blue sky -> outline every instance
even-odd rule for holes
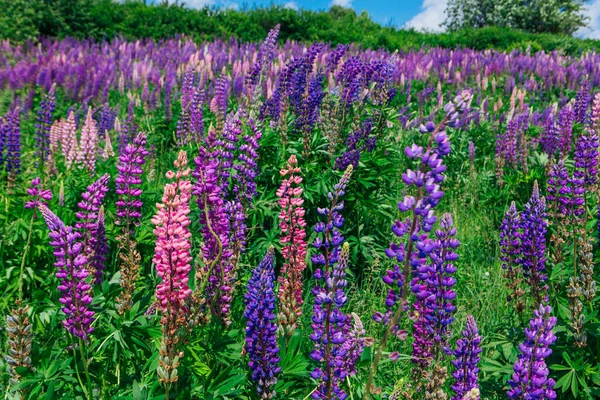
[[[206,5],[214,6],[238,8],[245,4],[251,6],[267,6],[271,4],[276,4],[291,8],[302,8],[316,10],[322,10],[327,9],[334,4],[354,9],[359,13],[366,10],[375,21],[384,24],[391,24],[397,27],[412,27],[419,30],[432,31],[442,31],[440,25],[444,18],[444,11],[448,0],[249,0],[169,0],[172,4],[176,1],[180,3],[184,2],[189,8],[201,7]],[[577,35],[583,37],[590,37],[600,39],[600,0],[588,0],[585,12],[590,19],[590,27],[579,31]]]

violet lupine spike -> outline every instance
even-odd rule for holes
[[[374,341],[373,338],[366,336],[366,331],[360,317],[355,313],[351,313],[350,316],[353,322],[352,324],[352,328],[348,330],[344,344],[342,345],[344,353],[343,359],[344,363],[343,369],[347,372],[349,376],[353,376],[357,374],[357,365],[366,347],[372,346]]]
[[[574,156],[575,166],[574,177],[583,181],[584,187],[587,189],[591,189],[596,184],[598,171],[598,150],[599,146],[598,133],[590,132],[591,133],[584,132],[577,140],[576,148]]]
[[[587,80],[584,80],[576,96],[574,108],[574,118],[575,122],[582,124],[586,123],[587,111],[589,106],[589,102],[591,98],[589,91],[589,85]]]
[[[21,167],[21,139],[20,120],[19,109],[18,108],[8,113],[5,117],[6,157],[5,159],[7,172],[13,176],[19,174]]]
[[[270,247],[261,262],[253,271],[247,285],[247,292],[244,297],[246,308],[243,316],[247,321],[245,350],[249,358],[249,365],[251,372],[251,377],[256,383],[257,393],[261,399],[272,399],[275,395],[274,387],[277,382],[277,376],[281,371],[279,364],[280,360],[276,334],[278,328],[275,319],[276,297],[274,291],[274,248]]]
[[[514,367],[514,372],[509,382],[511,387],[506,394],[511,399],[556,399],[556,394],[554,390],[555,380],[548,378],[549,372],[545,359],[553,352],[549,347],[557,340],[552,330],[557,321],[556,317],[551,316],[552,307],[541,305],[534,312],[534,316],[530,321],[529,327],[525,329],[525,341],[519,345],[520,353]]]
[[[276,24],[269,32],[265,40],[261,45],[256,61],[252,66],[245,78],[246,85],[253,86],[258,84],[266,65],[269,66],[274,57],[274,51],[280,31],[280,24]]]
[[[108,191],[108,185],[110,178],[110,174],[106,174],[87,187],[87,191],[82,194],[82,201],[78,202],[79,211],[75,212],[78,219],[74,227],[79,230],[82,235],[93,236],[96,226],[96,222],[98,218],[97,214]]]
[[[61,310],[67,315],[62,322],[68,332],[77,337],[87,341],[94,328],[91,326],[94,320],[94,312],[89,309],[92,299],[90,292],[91,287],[86,281],[89,273],[85,267],[87,262],[86,258],[83,252],[83,245],[80,241],[81,235],[69,226],[65,226],[61,220],[44,205],[39,205],[39,209],[50,231],[49,235],[51,240],[50,244],[55,248],[54,253],[56,260],[55,266],[59,269],[56,275],[61,281],[58,289],[63,293],[60,301],[62,305]]]
[[[119,158],[119,164],[117,167],[119,174],[115,181],[116,183],[116,191],[118,198],[116,202],[117,210],[117,224],[122,225],[126,235],[131,235],[134,231],[141,218],[141,213],[142,201],[140,197],[142,193],[142,189],[140,187],[142,183],[143,167],[146,161],[146,156],[149,154],[146,148],[146,136],[143,132],[139,132],[131,144],[128,144]]]
[[[545,255],[547,226],[546,217],[546,203],[544,197],[540,197],[537,181],[534,184],[533,193],[522,214],[521,222],[523,227],[522,246],[522,256],[521,263],[524,275],[529,285],[534,301],[539,304],[546,300],[548,286],[544,283],[547,279],[546,270],[546,259]]]
[[[278,322],[285,335],[291,335],[297,327],[297,321],[302,314],[303,297],[302,292],[302,283],[303,272],[306,267],[306,233],[305,229],[306,223],[304,219],[305,211],[303,207],[304,199],[302,198],[303,190],[300,185],[302,182],[301,171],[295,155],[291,155],[285,168],[279,172],[283,177],[282,183],[276,194],[279,199],[278,203],[281,208],[279,216],[279,226],[282,232],[281,240],[283,258],[285,260],[280,273],[279,305]]]
[[[573,125],[575,118],[575,114],[571,107],[567,106],[560,111],[558,120],[558,124],[560,135],[560,142],[559,147],[562,157],[566,156],[571,150],[573,138]]]
[[[341,386],[349,372],[345,363],[346,349],[344,345],[347,339],[348,327],[347,316],[340,310],[347,302],[347,297],[344,292],[347,282],[345,278],[349,255],[349,244],[345,242],[336,262],[328,270],[315,272],[315,278],[320,285],[312,289],[315,299],[312,321],[313,333],[310,337],[315,343],[310,355],[312,359],[322,365],[315,368],[311,374],[312,378],[318,381],[318,386],[312,394],[312,399],[345,399],[347,395]]]
[[[92,245],[92,259],[91,266],[94,272],[94,284],[102,284],[103,272],[106,265],[106,259],[109,249],[109,247],[106,235],[105,221],[104,206],[101,206],[98,212],[98,217],[96,223],[96,228],[91,241]]]
[[[482,351],[480,346],[481,340],[475,320],[472,315],[468,315],[465,327],[461,338],[457,340],[456,349],[453,351],[454,359],[452,363],[455,369],[452,374],[455,380],[452,389],[456,395],[452,397],[452,400],[463,400],[468,393],[479,388],[478,379],[480,355]]]
[[[41,205],[48,207],[48,202],[52,200],[52,194],[50,190],[41,188],[41,180],[38,176],[31,181],[31,185],[26,191],[29,196],[30,196],[30,200],[25,202],[24,208],[29,209],[37,209]]]
[[[347,149],[335,160],[335,168],[339,170],[345,169],[351,163],[357,169],[361,153],[368,152],[372,152],[375,148],[376,141],[377,137],[375,135],[371,135],[372,124],[372,119],[368,118],[362,122],[362,126],[359,130],[348,135],[346,142]]]
[[[229,259],[231,255],[229,247],[230,224],[226,211],[224,196],[220,183],[220,165],[219,158],[215,157],[212,152],[204,147],[200,147],[199,156],[195,159],[196,167],[193,173],[196,182],[193,192],[197,199],[198,206],[201,211],[199,220],[202,226],[203,241],[202,254],[204,267],[203,273],[206,280],[205,293],[200,294],[210,303],[212,315],[227,317],[229,310],[229,297],[225,295],[233,289],[222,280],[229,267]],[[216,134],[212,130],[207,138],[207,143],[211,141],[211,137]],[[229,318],[224,318],[224,324],[230,323]]]
[[[56,105],[55,90],[55,83],[49,92],[44,95],[37,113],[37,121],[35,127],[36,128],[35,135],[35,140],[36,154],[39,158],[38,163],[43,167],[48,159],[50,152],[50,129],[52,125],[53,113]]]
[[[521,247],[522,239],[520,215],[516,208],[514,200],[507,211],[500,227],[500,247],[502,267],[505,270],[506,284],[510,290],[509,301],[513,301],[517,312],[520,313],[524,310],[524,302],[523,298],[524,292],[521,286],[522,279],[521,262]]]
[[[450,325],[454,319],[453,315],[456,309],[453,303],[456,293],[452,288],[456,283],[455,273],[457,269],[453,263],[458,257],[456,250],[460,244],[456,237],[456,231],[450,214],[446,213],[442,217],[440,223],[441,228],[435,232],[435,238],[429,243],[434,247],[429,254],[429,262],[416,267],[416,275],[424,285],[416,285],[416,294],[418,301],[423,301],[424,310],[427,310],[426,328],[433,342],[433,356],[442,352],[449,353],[447,341],[451,334]]]

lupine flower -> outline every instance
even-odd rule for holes
[[[360,317],[355,313],[350,313],[353,323],[352,328],[347,332],[346,339],[343,345],[344,355],[344,364],[343,369],[347,372],[349,376],[353,376],[357,374],[356,366],[365,348],[373,345],[373,338],[366,336],[366,331]]]
[[[335,161],[335,168],[341,170],[345,169],[347,165],[352,164],[354,168],[358,168],[358,163],[362,152],[372,152],[375,148],[376,140],[376,136],[371,135],[372,121],[370,118],[363,121],[361,128],[357,131],[349,135],[346,141],[347,148]]]
[[[451,361],[455,368],[452,374],[455,380],[452,389],[456,395],[451,400],[463,400],[468,393],[479,388],[478,381],[478,374],[479,372],[478,363],[480,359],[480,354],[482,350],[480,346],[481,340],[475,320],[472,315],[468,315],[465,328],[462,334],[462,338],[457,340],[456,348],[453,353],[455,359]]]
[[[166,176],[177,181],[165,185],[162,204],[157,204],[157,214],[153,217],[152,222],[156,227],[153,231],[157,237],[155,253],[153,262],[162,281],[157,287],[156,297],[160,304],[163,311],[163,323],[170,317],[165,314],[183,312],[184,301],[191,293],[188,284],[188,275],[191,270],[190,241],[191,235],[188,226],[191,222],[188,215],[190,211],[189,204],[191,197],[191,183],[187,178],[190,173],[185,152],[181,150],[175,164],[178,169],[177,173],[169,171]]]
[[[88,239],[94,236],[96,227],[96,222],[98,218],[97,214],[101,206],[103,200],[108,190],[108,185],[110,178],[110,174],[106,174],[87,187],[87,191],[82,194],[82,200],[78,204],[80,211],[76,212],[76,216],[78,220],[75,225],[75,228],[78,229],[83,236],[87,236]]]
[[[375,312],[373,316],[374,320],[387,326],[374,358],[366,385],[366,392],[371,393],[374,376],[386,345],[392,334],[402,339],[406,337],[405,332],[401,330],[398,324],[401,313],[410,309],[407,300],[410,272],[425,264],[427,255],[435,249],[428,235],[437,220],[434,211],[444,193],[440,188],[446,168],[442,159],[451,152],[450,143],[446,132],[442,130],[445,126],[455,126],[461,111],[465,109],[472,96],[469,92],[464,91],[445,107],[445,117],[437,127],[432,121],[420,126],[420,132],[429,135],[428,145],[426,149],[416,144],[405,148],[407,158],[420,160],[420,167],[415,171],[408,169],[402,176],[402,180],[408,188],[415,186],[417,197],[407,194],[398,205],[399,212],[413,214],[402,220],[396,220],[392,226],[392,232],[403,241],[398,244],[392,243],[386,251],[386,256],[396,260],[397,264],[383,276],[383,282],[390,286],[385,302],[386,313]],[[428,310],[420,308],[420,302],[417,302],[417,311],[422,323],[428,314]],[[413,280],[410,288],[414,291],[422,289],[417,281]],[[428,344],[424,343],[423,351],[427,349]],[[423,357],[419,355],[418,359],[427,359],[427,356]],[[423,335],[430,334],[422,330]],[[429,338],[423,337],[429,343]]]
[[[500,228],[500,245],[502,268],[505,270],[506,284],[510,291],[508,301],[513,301],[517,312],[521,313],[525,307],[523,298],[524,292],[521,286],[522,279],[521,262],[521,248],[522,240],[520,216],[513,201],[506,213]]]
[[[141,218],[142,201],[140,197],[142,193],[141,189],[143,169],[148,153],[146,149],[146,137],[143,132],[139,132],[133,142],[127,145],[119,158],[120,162],[117,168],[120,174],[116,179],[116,191],[118,198],[116,202],[117,210],[117,219],[116,223],[122,226],[123,234],[119,239],[121,250],[121,273],[120,284],[123,290],[115,305],[117,309],[121,314],[130,308],[138,274],[140,256],[135,247],[133,236]]]
[[[329,270],[315,272],[315,279],[322,282],[324,286],[316,286],[313,290],[315,301],[312,322],[313,334],[309,337],[316,343],[310,355],[313,360],[319,362],[322,366],[316,367],[310,375],[319,382],[317,388],[312,394],[313,399],[345,399],[347,395],[341,386],[349,372],[344,364],[346,352],[344,345],[347,339],[347,317],[341,310],[348,300],[344,292],[347,282],[345,278],[349,255],[349,243],[344,243],[335,263],[331,265]]]
[[[160,381],[168,386],[177,380],[177,367],[183,354],[176,348],[179,341],[178,332],[185,325],[186,317],[186,301],[192,292],[188,284],[192,258],[190,253],[191,245],[191,234],[188,227],[191,222],[189,215],[192,184],[188,178],[191,171],[187,166],[187,159],[186,152],[181,150],[175,163],[178,172],[169,171],[166,175],[169,179],[175,178],[175,182],[166,184],[161,204],[157,204],[157,212],[151,221],[155,226],[154,233],[157,237],[153,262],[161,280],[156,289],[156,298],[162,312],[161,322],[163,335],[160,353],[159,367],[157,371]]]
[[[50,128],[49,135],[50,154],[55,153],[58,149],[61,141],[62,131],[62,125],[64,124],[64,120],[62,118],[61,120],[57,120],[53,122]]]
[[[205,278],[205,282],[198,282],[197,287],[201,289],[206,289],[206,293],[197,293],[198,298],[214,299],[217,293],[223,288],[228,291],[232,289],[221,280],[221,271],[228,268],[227,264],[230,256],[229,247],[229,219],[225,211],[224,194],[219,179],[223,175],[219,173],[221,164],[219,158],[213,155],[212,147],[217,133],[211,129],[206,139],[207,146],[200,146],[199,155],[195,160],[196,167],[193,173],[196,183],[192,192],[196,197],[199,209],[203,210],[199,219],[202,226],[203,242],[202,253],[204,268],[202,272],[203,276],[197,273],[197,280]],[[217,315],[221,315],[229,310],[221,308],[221,302],[211,301],[212,312]]]
[[[20,119],[19,110],[18,108],[6,114],[5,119],[6,155],[5,162],[6,160],[6,171],[13,176],[17,175],[21,169],[21,140]]]
[[[305,228],[306,224],[304,219],[305,211],[302,206],[304,202],[302,195],[303,191],[300,185],[302,183],[301,170],[298,166],[296,156],[292,155],[289,159],[286,167],[279,172],[284,178],[280,187],[277,192],[278,202],[281,208],[279,216],[279,226],[282,232],[281,240],[283,257],[285,261],[281,269],[279,296],[280,301],[279,305],[278,322],[286,335],[291,335],[297,326],[297,320],[302,314],[303,297],[302,292],[302,274],[306,266],[306,235]]]
[[[61,135],[61,149],[66,162],[67,169],[69,169],[75,161],[79,153],[77,140],[76,135],[76,127],[75,116],[72,110],[68,115],[66,121],[62,124]]]
[[[546,215],[546,208],[545,197],[540,197],[537,180],[534,185],[532,196],[526,205],[522,215],[521,222],[523,228],[522,243],[522,255],[521,262],[523,273],[526,278],[529,285],[535,302],[539,304],[545,299],[544,293],[549,288],[544,283],[547,279],[545,262],[546,262],[545,254],[546,242],[545,235],[547,230]]]
[[[89,107],[86,116],[81,133],[80,143],[77,155],[77,163],[80,164],[80,167],[85,169],[92,174],[95,172],[95,167],[97,152],[98,131],[96,121],[93,119],[91,107]]]
[[[587,116],[587,110],[589,106],[589,102],[591,98],[589,91],[589,85],[587,80],[584,80],[581,85],[576,97],[575,101],[574,112],[574,118],[577,123],[584,124]]]
[[[43,166],[47,160],[50,153],[50,131],[52,123],[54,109],[56,105],[55,98],[55,85],[53,85],[49,92],[44,95],[37,113],[37,119],[35,137],[35,142],[36,152],[39,157],[40,165]]]
[[[71,227],[66,225],[44,205],[39,205],[38,207],[46,222],[50,231],[49,235],[51,240],[50,244],[55,248],[54,254],[56,258],[55,266],[59,269],[56,275],[61,281],[58,289],[63,293],[60,301],[62,305],[61,309],[65,314],[65,318],[62,322],[68,332],[77,337],[87,341],[90,333],[94,330],[92,326],[95,314],[89,307],[92,301],[90,294],[91,287],[86,281],[90,272],[85,268],[87,261],[83,251],[83,245],[81,241],[81,235]]]
[[[280,29],[280,24],[278,24],[270,30],[265,40],[261,45],[256,61],[248,73],[245,78],[247,84],[251,86],[257,85],[265,67],[269,65],[274,56],[274,51],[279,33]]]
[[[451,333],[449,325],[454,321],[453,315],[456,309],[452,302],[456,295],[452,288],[456,283],[454,276],[456,269],[453,263],[459,257],[455,252],[460,243],[455,237],[456,231],[450,214],[446,213],[441,218],[441,229],[435,232],[436,239],[432,240],[430,244],[433,248],[429,255],[430,262],[416,267],[416,275],[424,285],[411,285],[416,294],[418,301],[423,301],[424,309],[427,310],[426,325],[427,333],[431,334],[435,351],[441,350],[448,353],[447,340]]]
[[[38,176],[31,181],[31,185],[26,192],[30,196],[30,200],[25,202],[24,208],[29,209],[36,209],[40,205],[48,206],[48,202],[52,200],[52,195],[51,191],[47,189],[40,188],[41,180]]]
[[[592,110],[590,120],[590,128],[592,132],[592,133],[596,133],[600,134],[600,92],[599,92],[595,95],[592,106]]]
[[[145,164],[148,153],[146,146],[146,137],[144,133],[140,131],[132,143],[127,146],[119,158],[120,162],[117,167],[119,174],[116,180],[118,199],[116,203],[117,209],[117,223],[124,226],[124,230],[133,231],[133,227],[138,224],[141,217],[142,200],[139,199],[143,191],[139,188],[142,183],[143,165]]]
[[[15,368],[24,367],[22,368],[32,369],[31,350],[33,335],[32,325],[29,321],[27,316],[28,306],[21,306],[21,300],[16,300],[16,307],[12,310],[11,314],[6,316],[6,331],[8,338],[7,342],[8,348],[8,354],[4,357],[7,367],[7,372],[9,375],[9,385],[17,385],[21,379]]]
[[[112,145],[110,134],[107,130],[104,135],[105,137],[105,146],[102,152],[102,159],[106,161],[107,160],[115,155]]]
[[[556,394],[553,388],[556,382],[548,376],[550,372],[544,360],[553,352],[549,347],[557,339],[552,330],[557,321],[556,317],[551,316],[552,308],[548,306],[540,305],[538,309],[534,311],[534,316],[530,322],[529,327],[525,329],[526,340],[519,345],[520,354],[514,366],[514,373],[509,381],[511,387],[506,394],[511,399],[556,399]]]
[[[276,299],[274,291],[274,249],[270,247],[260,264],[255,268],[247,285],[248,290],[244,297],[246,306],[244,316],[247,320],[245,350],[250,359],[248,364],[251,370],[251,376],[257,385],[257,392],[261,399],[272,399],[275,395],[274,386],[277,382],[277,376],[281,371],[279,364],[280,360],[276,337],[277,327],[275,320],[275,305]]]
[[[101,206],[98,212],[98,217],[95,226],[95,233],[91,240],[92,246],[92,257],[91,268],[94,273],[94,283],[99,285],[102,281],[102,276],[105,268],[106,258],[109,248],[106,236],[104,206]]]

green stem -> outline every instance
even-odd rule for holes
[[[84,367],[84,371],[86,376],[88,398],[90,398],[92,390],[91,378],[89,372],[87,361],[87,359],[85,356],[83,348],[83,341],[80,337],[79,340],[79,347],[81,359]]]
[[[74,346],[73,345],[74,365],[77,379],[83,392],[85,397],[89,400],[89,397],[87,389],[85,385],[84,385],[80,375],[79,369],[77,365],[77,354]]]
[[[23,295],[23,284],[24,266],[28,252],[31,240],[33,225],[34,220],[36,211],[34,211],[30,220],[30,224],[27,241],[22,258],[20,267],[20,271],[18,283],[18,299],[22,301]]]

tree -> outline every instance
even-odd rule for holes
[[[444,24],[450,32],[466,28],[479,28],[487,26],[494,26],[514,28],[533,33],[557,33],[571,35],[580,28],[586,26],[588,19],[583,12],[584,6],[587,0],[449,0],[446,10],[446,19]]]

